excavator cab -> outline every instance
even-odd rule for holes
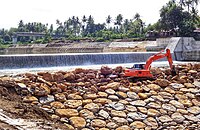
[[[132,68],[133,69],[135,69],[139,70],[144,69],[145,64],[134,64]]]

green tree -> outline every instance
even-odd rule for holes
[[[122,24],[123,18],[122,14],[118,14],[115,20],[115,22],[116,20],[115,25],[117,25],[117,31],[119,32],[120,29]]]
[[[193,23],[191,14],[189,12],[185,11],[182,10],[181,6],[177,5],[175,2],[171,1],[167,3],[165,7],[164,5],[160,11],[160,21],[161,27],[163,30],[170,31],[170,30],[175,32],[181,36],[191,36],[194,28],[194,24]]]
[[[108,15],[108,18],[107,16],[106,21],[108,28],[109,29],[110,28],[109,24],[110,25],[112,19],[110,15]]]

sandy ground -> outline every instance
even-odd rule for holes
[[[14,129],[21,130],[36,130],[34,129],[42,130],[46,129],[50,130],[57,129],[65,129],[66,127],[62,124],[55,122],[52,121],[46,112],[39,108],[31,105],[30,104],[22,103],[21,98],[21,97],[14,92],[15,91],[11,89],[7,89],[3,87],[0,87],[0,130],[16,130]]]

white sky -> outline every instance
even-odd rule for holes
[[[164,5],[170,0],[0,0],[0,28],[5,28],[7,29],[11,27],[16,27],[21,19],[26,23],[29,22],[39,22],[51,24],[55,24],[57,18],[62,22],[73,16],[78,16],[81,20],[83,15],[87,16],[92,15],[96,23],[103,23],[108,15],[111,15],[112,19],[115,19],[118,14],[122,14],[124,18],[132,19],[137,11],[141,16],[141,17],[147,24],[151,23],[155,23],[159,18],[159,11],[163,5]],[[200,12],[200,5],[198,8]]]

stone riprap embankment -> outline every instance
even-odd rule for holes
[[[27,73],[14,76],[0,78],[0,86],[7,88],[13,87],[22,97],[23,102],[32,104],[33,106],[37,106],[46,111],[53,120],[61,122],[66,125],[68,130],[80,129],[83,130],[122,130],[143,129],[147,130],[154,129],[200,129],[200,64],[177,65],[176,67],[177,75],[172,77],[170,69],[160,68],[152,68],[151,70],[157,79],[153,80],[145,80],[134,82],[129,82],[123,75],[123,68],[119,66],[113,69],[103,66],[98,70],[78,68],[71,72],[60,71],[52,73],[46,72],[38,72],[37,74]]]

